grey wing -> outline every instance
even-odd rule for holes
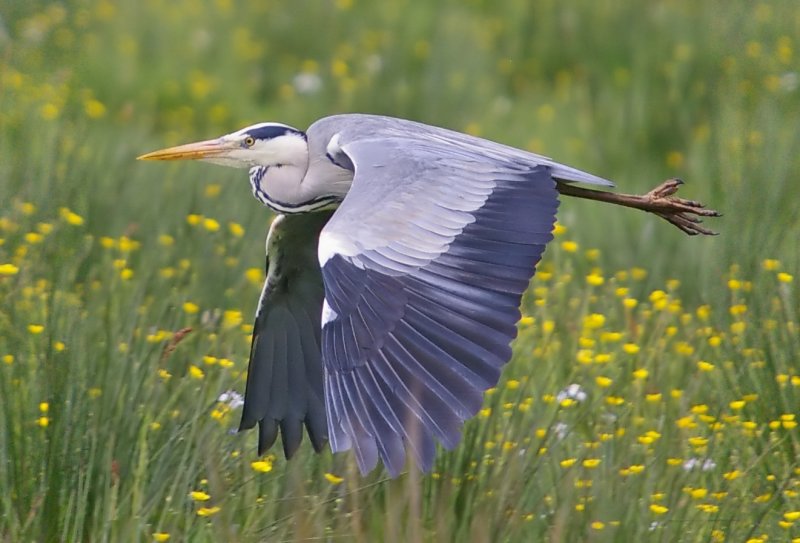
[[[380,458],[394,477],[404,468],[407,448],[423,471],[431,469],[437,440],[450,449],[459,441],[462,424],[481,408],[484,392],[497,383],[502,366],[511,358],[510,342],[515,338],[521,297],[550,238],[558,203],[553,167],[493,148],[488,152],[448,139],[392,129],[360,138],[341,137],[341,149],[355,165],[354,181],[347,196],[320,236],[319,255],[325,287],[322,336],[325,396],[333,452],[353,448],[361,471],[368,472]]]
[[[324,406],[322,368],[320,349],[320,318],[324,295],[321,273],[316,255],[319,232],[330,217],[329,211],[307,215],[279,215],[273,222],[267,240],[267,275],[255,319],[248,371],[245,397],[240,430],[259,425],[259,440],[258,453],[262,454],[272,446],[280,430],[285,455],[288,459],[296,452],[302,440],[304,423],[315,450],[319,452],[327,442],[327,421]]]

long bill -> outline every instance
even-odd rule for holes
[[[200,160],[217,158],[223,156],[232,150],[239,147],[236,143],[219,139],[213,139],[171,147],[151,152],[137,157],[137,160]]]

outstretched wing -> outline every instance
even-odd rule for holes
[[[502,367],[511,357],[510,342],[516,337],[520,299],[551,236],[559,200],[554,179],[558,171],[577,172],[591,182],[597,178],[498,144],[413,123],[404,128],[393,118],[385,131],[378,120],[370,117],[367,128],[354,135],[345,128],[335,136],[336,152],[347,154],[356,171],[351,189],[320,236],[319,255],[326,292],[322,321],[322,346],[330,440],[334,452],[353,448],[362,474],[373,469],[379,457],[394,477],[404,468],[407,448],[424,471],[432,468],[436,439],[449,449],[459,442],[462,424],[482,407],[483,392],[497,383]]]
[[[259,455],[274,445],[280,428],[285,456],[289,458],[296,452],[302,440],[304,423],[315,450],[319,452],[327,441],[327,424],[323,395],[323,373],[320,355],[320,318],[324,295],[321,273],[316,254],[319,233],[330,217],[330,211],[299,215],[279,215],[273,222],[267,238],[267,276],[260,299],[254,325],[245,397],[240,430],[259,425]]]

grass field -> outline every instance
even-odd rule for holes
[[[448,0],[442,2],[357,0],[249,2],[230,0],[4,0],[0,5],[0,541],[621,541],[753,542],[800,541],[800,205],[800,11],[794,1]],[[561,204],[559,227],[526,297],[514,358],[455,451],[440,451],[433,474],[408,473],[392,481],[380,470],[360,478],[350,454],[314,456],[307,444],[295,460],[255,457],[256,433],[234,434],[240,412],[221,393],[243,390],[251,320],[262,281],[263,239],[271,215],[252,198],[244,173],[198,164],[137,164],[135,156],[162,146],[219,135],[263,119],[304,127],[322,115],[348,111],[390,114],[466,131],[536,151],[615,180],[627,193],[646,190],[670,176],[686,179],[683,196],[704,201],[726,214],[711,225],[721,236],[690,239],[655,216],[572,199]]]

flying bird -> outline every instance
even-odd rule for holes
[[[259,425],[258,452],[262,455],[280,436],[287,459],[299,449],[304,427],[316,452],[329,441],[333,452],[353,450],[361,473],[368,473],[381,460],[392,477],[403,471],[409,453],[424,472],[432,469],[436,442],[451,450],[459,443],[463,423],[481,409],[484,392],[497,384],[503,366],[510,360],[522,296],[552,235],[560,194],[614,203],[655,213],[690,235],[714,233],[700,225],[700,216],[719,216],[698,202],[674,197],[682,181],[672,178],[641,197],[579,187],[573,183],[611,187],[612,182],[542,156],[480,138],[411,121],[375,115],[349,114],[321,118],[304,131],[279,123],[259,123],[215,139],[160,150],[138,157],[144,160],[194,159],[248,170],[253,196],[278,214],[268,232],[266,278],[256,313],[240,431]]]

